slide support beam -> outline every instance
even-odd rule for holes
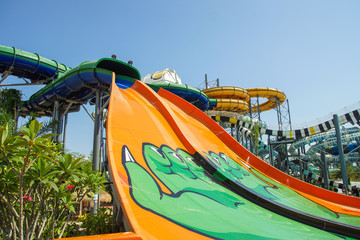
[[[96,90],[95,114],[94,119],[95,117],[94,128],[93,151],[93,153],[92,170],[97,171],[99,171],[100,159],[100,155],[101,135],[101,114],[100,110],[101,108],[100,95],[100,91]],[[95,194],[91,201],[91,214],[96,214],[97,212],[98,207],[99,195],[100,194],[96,193]]]
[[[325,153],[323,152],[321,152],[321,156],[320,154],[322,164],[323,166],[322,170],[324,181],[325,188],[329,190],[329,178],[328,167],[325,157]]]
[[[339,155],[339,159],[341,167],[343,182],[343,183],[345,187],[345,193],[348,194],[348,188],[349,190],[348,182],[348,178],[347,173],[346,166],[343,149],[343,145],[341,139],[340,126],[338,116],[337,114],[334,114],[333,117],[336,135],[337,140],[337,144]]]

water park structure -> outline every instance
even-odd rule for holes
[[[286,95],[278,89],[266,88],[215,87],[201,90],[181,83],[174,70],[164,70],[142,79],[138,70],[130,64],[111,58],[103,58],[95,61],[85,62],[71,69],[55,61],[12,47],[0,46],[0,63],[1,83],[10,75],[30,80],[29,84],[47,84],[23,103],[22,114],[26,115],[32,112],[57,119],[58,125],[54,131],[58,134],[57,141],[62,142],[66,130],[66,114],[79,111],[81,105],[91,101],[95,104],[93,162],[96,167],[102,166],[109,174],[113,189],[117,221],[122,224],[125,232],[106,235],[81,237],[73,239],[290,239],[358,239],[360,235],[360,198],[339,194],[312,185],[283,172],[281,166],[290,167],[290,156],[301,160],[299,165],[302,178],[304,172],[310,174],[303,163],[326,161],[325,153],[339,153],[336,161],[343,165],[345,158],[342,143],[358,141],[359,130],[355,129],[341,130],[339,126],[346,123],[359,124],[360,110],[355,110],[315,126],[298,130],[270,129],[260,119],[260,112],[277,109],[279,124],[282,120],[280,106],[286,102]],[[255,130],[264,135],[276,137],[276,141],[265,144],[259,138],[260,144],[240,144],[242,138],[248,140]],[[253,146],[265,149],[267,144],[269,164],[252,153]],[[237,133],[232,136],[216,122],[228,123]],[[317,143],[308,150],[309,154],[298,150],[311,143]],[[352,143],[352,153],[357,149],[358,144]],[[106,130],[106,145],[101,142]],[[260,103],[258,98],[266,98],[266,102]],[[280,169],[275,168],[275,157]],[[348,159],[357,158],[353,154]]]

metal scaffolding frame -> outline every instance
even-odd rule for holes
[[[291,119],[289,103],[288,99],[287,98],[283,104],[280,104],[279,100],[277,98],[275,99],[276,105],[275,111],[277,112],[278,126],[279,130],[286,131],[291,131],[292,129]]]
[[[208,81],[207,73],[206,75],[205,73],[205,78],[203,83],[202,83],[197,87],[200,89],[207,89],[215,87],[219,87],[219,78],[215,79],[217,80]]]

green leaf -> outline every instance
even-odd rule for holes
[[[34,180],[31,180],[29,186],[29,188],[33,188],[32,187],[35,182]]]
[[[31,121],[29,128],[30,132],[29,130],[29,136],[32,140],[36,138],[37,135],[41,128],[42,124],[43,123],[40,123],[36,120],[32,120],[34,121]]]
[[[71,212],[75,213],[75,209],[73,205],[68,205],[67,207]]]
[[[4,145],[4,143],[8,136],[8,125],[7,123],[3,129],[1,129],[1,136],[0,141],[1,139],[0,146],[3,147]]]
[[[50,134],[45,134],[40,137],[44,138],[50,138],[58,135],[59,134],[48,133]]]
[[[72,174],[72,178],[77,182],[79,182],[79,178],[80,177],[76,176],[76,174]]]
[[[49,181],[48,183],[54,190],[58,192],[59,190],[58,186],[52,181]]]

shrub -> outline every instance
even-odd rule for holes
[[[0,133],[0,239],[46,239],[61,238],[68,225],[71,214],[75,212],[75,207],[86,194],[97,192],[104,188],[105,179],[98,172],[92,171],[91,162],[84,161],[81,157],[76,159],[69,154],[65,155],[60,151],[61,146],[51,141],[52,133],[37,137],[42,125],[38,121],[33,120],[28,127],[20,128],[20,135],[11,135],[8,124],[1,126]]]
[[[76,222],[71,223],[64,233],[63,236],[65,237],[84,236],[102,234],[112,233],[112,209],[101,207],[98,210],[96,215],[90,214],[85,214],[79,217]]]

